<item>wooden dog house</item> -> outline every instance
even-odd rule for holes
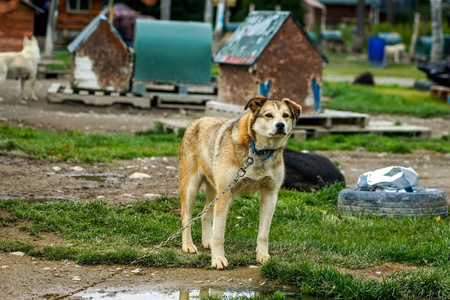
[[[132,75],[132,62],[133,56],[115,28],[109,22],[104,15],[99,15],[84,29],[68,47],[69,52],[73,53],[73,57],[70,80],[71,86],[74,90],[84,89],[89,90],[97,90],[121,92],[125,92],[129,91],[131,77]]]
[[[274,99],[289,98],[301,105],[304,113],[320,110],[320,92],[322,81],[322,71],[325,58],[316,48],[306,32],[290,12],[272,11],[253,11],[245,19],[226,43],[218,51],[214,56],[214,60],[220,66],[218,101],[243,105],[251,98],[258,94]]]

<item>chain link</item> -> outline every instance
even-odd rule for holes
[[[242,178],[246,175],[247,170],[254,162],[254,157],[256,154],[256,152],[249,156],[246,160],[243,167],[239,168],[235,177],[225,188],[222,192],[207,205],[205,206],[203,210],[194,217],[188,224],[181,228],[175,233],[155,247],[150,251],[143,255],[137,258],[128,264],[128,266],[134,265],[139,262],[147,258],[161,248],[174,239],[188,228],[192,226],[192,224],[200,218],[211,209],[211,207],[215,205],[217,201],[223,197],[231,188],[235,184]],[[93,283],[82,287],[76,290],[66,294],[53,298],[51,299],[63,299],[74,295],[86,290],[99,284],[123,272],[127,268],[119,268],[112,273],[105,277],[101,278]]]

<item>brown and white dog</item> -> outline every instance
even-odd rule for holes
[[[246,175],[233,186],[207,213],[202,216],[202,243],[204,247],[211,249],[212,267],[221,270],[229,265],[224,253],[224,239],[226,220],[230,205],[237,195],[254,193],[259,189],[261,196],[259,229],[256,252],[256,260],[261,263],[265,263],[269,259],[268,246],[269,231],[277,200],[277,195],[284,177],[283,149],[291,133],[293,126],[300,116],[301,108],[298,104],[286,98],[279,100],[269,100],[262,96],[256,96],[247,103],[245,109],[250,108],[250,112],[238,119],[231,119],[206,117],[195,121],[189,125],[184,135],[179,152],[179,183],[181,203],[181,213],[182,225],[186,226],[191,220],[194,203],[197,193],[203,183],[205,187],[207,206],[235,178],[238,169],[243,166],[247,158],[256,152],[253,165],[248,168]],[[196,253],[197,249],[192,240],[190,226],[182,233],[182,251]]]
[[[40,51],[37,39],[33,36],[30,40],[25,35],[23,42],[23,50],[20,52],[0,52],[0,85],[5,81],[8,73],[15,77],[19,78],[20,99],[27,99],[23,94],[25,81],[28,77],[31,87],[31,98],[36,101],[38,100],[35,94],[34,89],[39,60],[40,60]]]

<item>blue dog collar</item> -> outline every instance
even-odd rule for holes
[[[265,157],[261,160],[264,161],[271,157],[275,152],[276,151],[272,149],[262,150],[257,150],[254,143],[253,139],[250,136],[251,142],[252,151],[254,154],[261,155],[266,154],[268,152],[270,153]]]

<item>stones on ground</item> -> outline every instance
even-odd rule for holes
[[[61,171],[61,167],[57,166],[53,166],[52,169],[56,172],[57,172]]]
[[[166,169],[169,170],[175,170],[178,169],[174,166],[166,166]]]
[[[131,177],[128,178],[133,179],[140,179],[151,178],[151,176],[150,175],[145,173],[136,172],[129,176]]]
[[[71,167],[70,169],[77,172],[81,172],[84,171],[84,168],[83,168],[79,166],[73,166],[75,167]]]
[[[154,198],[158,198],[162,196],[160,194],[156,194],[148,193],[149,194],[144,194],[144,197],[147,198],[153,199]]]
[[[73,276],[71,280],[74,281],[81,281],[81,277],[79,276],[74,276],[74,278]]]
[[[17,252],[13,252],[9,253],[12,255],[19,256],[21,257],[25,255],[25,253],[21,251],[15,251]]]

